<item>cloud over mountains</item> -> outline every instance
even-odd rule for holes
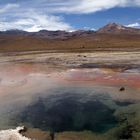
[[[29,1],[22,0],[18,1],[12,0],[8,0],[1,2],[0,3],[0,30],[4,30],[16,28],[29,31],[37,31],[42,29],[55,30],[60,30],[58,29],[65,30],[71,30],[75,29],[68,23],[63,18],[63,14],[88,14],[110,9],[116,7],[139,7],[140,5],[140,0],[74,0],[44,0],[27,0]]]
[[[128,24],[127,27],[138,28],[140,27],[140,23],[136,22],[137,23]]]

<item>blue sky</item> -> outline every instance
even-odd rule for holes
[[[50,30],[67,30],[69,31],[79,29],[97,29],[110,22],[114,22],[119,23],[123,25],[131,27],[140,28],[140,0],[0,0],[0,30],[18,29],[22,30],[31,31],[38,31],[43,29]]]

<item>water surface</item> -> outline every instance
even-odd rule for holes
[[[33,128],[38,128],[45,131],[53,131],[57,132],[72,131],[80,131],[89,130],[95,133],[103,134],[108,132],[120,126],[120,120],[122,116],[129,119],[131,122],[131,112],[129,116],[129,112],[135,111],[133,112],[138,119],[136,112],[138,112],[140,100],[140,80],[139,69],[130,69],[122,71],[116,69],[98,68],[82,69],[64,69],[56,68],[49,66],[41,64],[6,64],[0,67],[0,129],[13,128],[17,126],[24,125]],[[122,114],[127,111],[127,115]],[[121,91],[121,87],[123,90]]]

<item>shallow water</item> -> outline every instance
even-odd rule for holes
[[[97,133],[105,133],[119,125],[119,115],[122,109],[126,108],[128,110],[132,111],[131,108],[133,109],[133,104],[139,107],[140,99],[140,79],[139,70],[132,69],[124,71],[109,69],[98,68],[86,69],[61,69],[39,64],[7,64],[0,66],[0,129],[13,128],[21,125],[25,125],[29,127],[38,128],[42,130],[48,131],[54,131],[58,132],[67,131],[77,131],[90,130]],[[124,90],[120,91],[123,86]]]

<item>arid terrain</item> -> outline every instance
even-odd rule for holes
[[[52,32],[44,31],[37,33],[30,33],[19,31],[12,31],[0,33],[0,129],[6,131],[0,131],[0,140],[6,135],[8,140],[13,140],[20,139],[26,140],[25,136],[32,139],[39,140],[67,140],[135,140],[139,140],[140,134],[140,50],[140,34],[138,29],[126,28],[116,24],[109,24],[96,32],[90,31],[79,31],[71,33],[67,33],[62,31]],[[19,126],[26,126],[26,129],[20,128],[14,129]]]
[[[127,27],[114,23],[110,23],[97,31],[87,31],[81,30],[72,32],[58,31],[50,31],[44,30],[37,32],[30,33],[28,32],[17,30],[13,30],[2,32],[0,32],[0,52],[14,52],[33,51],[38,51],[45,50],[51,52],[85,52],[106,51],[129,51],[131,52],[140,50],[139,45],[140,47],[140,40],[139,42],[140,34],[140,29],[131,28]]]

